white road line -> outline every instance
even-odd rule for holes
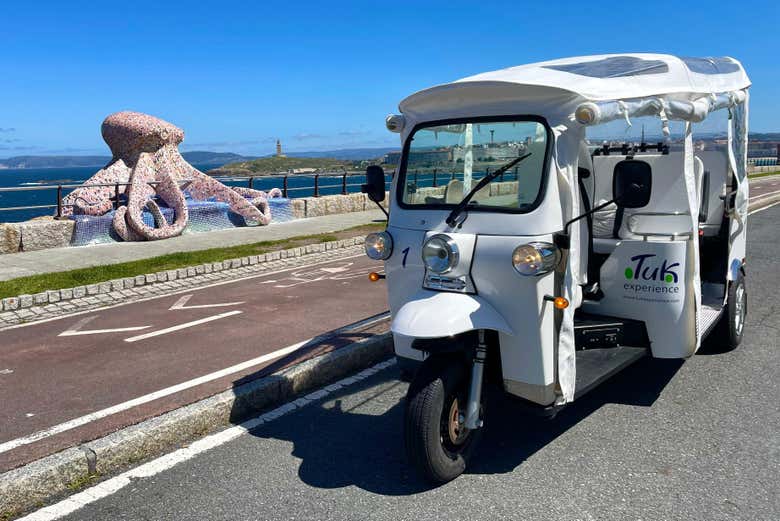
[[[194,289],[192,287],[170,292],[164,294],[151,296],[135,300],[123,302],[98,308],[80,311],[61,316],[53,317],[11,326],[0,328],[0,331],[28,327],[81,315],[94,313],[106,310],[169,297],[171,296],[200,291],[214,287],[242,282],[258,278],[284,273],[295,270],[299,270],[304,267],[310,267],[342,261],[346,259],[361,258],[367,258],[363,252],[359,254],[331,259],[304,265],[299,265],[274,271],[270,271],[232,279],[202,285]]]
[[[92,503],[110,496],[138,479],[151,477],[237,438],[243,434],[292,412],[330,396],[334,391],[354,385],[377,373],[390,367],[396,363],[395,359],[389,359],[350,377],[345,378],[329,386],[333,390],[323,389],[316,391],[316,398],[310,394],[311,398],[304,397],[303,401],[290,402],[263,414],[250,419],[242,423],[196,441],[188,446],[148,462],[82,491],[55,504],[45,507],[22,518],[17,521],[54,521],[70,514]]]
[[[766,206],[752,211],[748,213],[748,215],[752,215],[763,211],[773,207],[779,204],[780,204],[780,202],[776,202]]]
[[[772,196],[778,194],[780,194],[780,190],[776,191],[770,192],[763,194],[758,194],[750,198],[752,200],[762,199],[763,198]]]
[[[227,312],[173,326],[163,329],[140,335],[124,339],[125,342],[134,342],[167,334],[185,329],[231,316],[237,315],[244,312],[239,310],[235,310],[233,311]]]
[[[71,420],[14,440],[0,444],[0,454],[14,449],[81,426],[103,418],[129,409],[226,376],[230,375],[289,354],[310,343],[342,332],[346,332],[378,322],[387,318],[390,314],[386,312],[365,320],[333,331],[328,334],[316,336],[275,351],[206,375],[160,390],[139,397]]]
[[[87,317],[79,321],[66,331],[64,331],[57,336],[62,337],[98,334],[122,332],[138,331],[148,328],[152,326],[139,326],[120,328],[88,330],[80,330],[83,326],[99,317],[96,314],[95,316]]]
[[[227,307],[239,305],[244,303],[243,301],[237,302],[233,302],[210,304],[195,305],[189,306],[186,305],[193,296],[193,294],[189,294],[183,296],[174,303],[168,310],[196,309],[203,309],[219,307]]]

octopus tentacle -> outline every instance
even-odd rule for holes
[[[256,207],[247,199],[235,191],[187,164],[183,163],[188,167],[189,175],[192,180],[188,188],[193,198],[198,199],[205,199],[212,197],[219,201],[228,203],[232,211],[242,216],[249,225],[265,225],[269,224],[271,220],[270,207],[266,204],[261,208]]]
[[[149,178],[149,172],[153,174],[155,165],[152,159],[146,154],[142,154],[134,170],[134,174],[128,197],[128,210],[126,216],[127,224],[133,231],[149,240],[157,240],[180,235],[188,222],[188,212],[183,193],[179,189],[177,181],[171,176],[167,165],[161,165],[157,178],[156,193],[169,206],[174,209],[175,221],[171,224],[167,224],[156,202],[151,199],[148,191],[138,191],[141,182],[145,186],[150,186],[144,180]],[[143,220],[143,209],[149,209],[158,225],[157,229],[147,225]],[[139,169],[145,170],[139,176]]]

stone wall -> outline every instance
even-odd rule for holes
[[[346,195],[333,195],[317,197],[305,197],[292,200],[292,208],[293,214],[296,219],[311,217],[316,217],[335,214],[358,212],[374,209],[376,206],[364,193],[355,193]],[[386,209],[389,202],[388,195],[387,192],[383,205]]]
[[[70,246],[75,225],[74,221],[68,219],[60,220],[35,220],[18,223],[10,223],[0,224],[0,254],[24,251],[33,251]]]

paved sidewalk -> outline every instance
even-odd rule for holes
[[[375,220],[384,220],[384,214],[377,209],[363,212],[357,212],[302,219],[281,223],[273,223],[267,226],[239,228],[200,233],[187,234],[182,236],[159,241],[125,243],[121,242],[89,246],[61,248],[48,250],[8,254],[0,256],[0,281],[26,276],[138,260],[178,252],[203,250],[216,247],[225,247],[263,241],[280,240],[297,236],[331,232],[369,223]]]

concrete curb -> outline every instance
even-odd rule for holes
[[[40,506],[44,502],[77,490],[100,476],[112,474],[147,459],[161,455],[217,429],[238,423],[262,410],[279,406],[315,389],[328,385],[346,376],[360,371],[388,358],[392,353],[392,339],[390,333],[384,333],[306,361],[284,370],[118,431],[104,437],[41,459],[0,475],[0,518],[5,519]]]

